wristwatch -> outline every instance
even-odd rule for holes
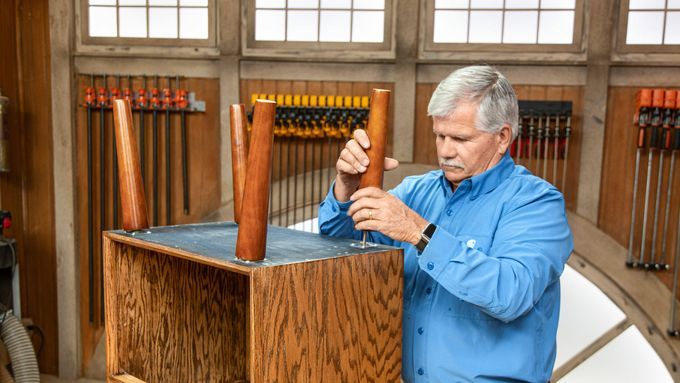
[[[430,240],[434,234],[437,227],[437,226],[431,223],[429,223],[421,233],[420,241],[415,245],[415,246],[419,253],[423,252],[426,247],[429,243]]]

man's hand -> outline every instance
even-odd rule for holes
[[[422,230],[427,226],[428,222],[396,197],[378,188],[372,187],[366,187],[353,194],[350,199],[354,202],[348,212],[355,223],[356,230],[366,230],[377,231],[397,241],[417,244],[420,240]]]
[[[357,189],[360,183],[361,174],[365,172],[370,164],[365,149],[370,148],[370,141],[365,131],[361,129],[356,129],[353,134],[354,138],[347,142],[340,155],[336,164],[337,175],[334,190],[334,195],[337,200],[341,202],[346,202]],[[396,160],[385,156],[384,166],[384,170],[391,170],[396,168],[400,163]]]

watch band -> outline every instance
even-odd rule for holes
[[[420,241],[415,245],[415,246],[419,253],[421,253],[425,249],[436,230],[437,226],[431,223],[429,223],[421,233]]]

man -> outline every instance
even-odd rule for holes
[[[436,88],[427,111],[433,118],[437,152],[441,169],[419,176],[409,177],[388,193],[376,188],[357,190],[361,174],[370,166],[365,150],[371,146],[365,131],[357,130],[341,153],[336,165],[337,177],[319,212],[320,233],[360,239],[362,230],[370,230],[370,241],[403,247],[404,253],[403,379],[408,382],[526,381],[545,382],[550,378],[555,358],[560,293],[559,278],[574,245],[567,222],[562,194],[554,187],[513,162],[507,150],[517,133],[518,109],[516,95],[505,77],[489,66],[472,66],[455,71]],[[385,158],[384,168],[388,170],[399,166],[394,159]]]

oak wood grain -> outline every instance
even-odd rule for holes
[[[112,383],[114,375],[127,374],[143,381],[200,381],[221,382],[248,381],[253,383],[338,381],[387,382],[398,381],[401,374],[401,342],[403,287],[403,250],[381,246],[363,250],[349,245],[353,241],[308,234],[300,242],[296,231],[277,228],[274,242],[290,243],[303,242],[300,246],[315,250],[301,261],[297,249],[274,248],[271,257],[286,257],[287,252],[295,256],[282,263],[243,262],[249,273],[242,274],[204,262],[205,256],[189,252],[179,255],[176,244],[214,237],[213,229],[229,229],[229,225],[202,224],[168,227],[165,233],[135,235],[121,232],[105,234],[107,363],[107,376]],[[161,244],[139,245],[159,236],[165,238]]]
[[[127,374],[118,374],[110,377],[109,380],[110,380],[116,383],[145,383],[145,382],[131,375]]]
[[[211,267],[160,253],[140,249],[111,241],[111,245],[106,247],[107,277],[107,377],[125,372],[146,382],[195,382],[202,381],[229,382],[247,378],[246,357],[246,312],[248,305],[248,278],[239,274],[227,272]]]
[[[398,382],[401,374],[401,327],[403,259],[399,250],[381,253],[365,254],[323,262],[304,263],[254,271],[251,292],[252,314],[251,327],[252,341],[251,382]]]

